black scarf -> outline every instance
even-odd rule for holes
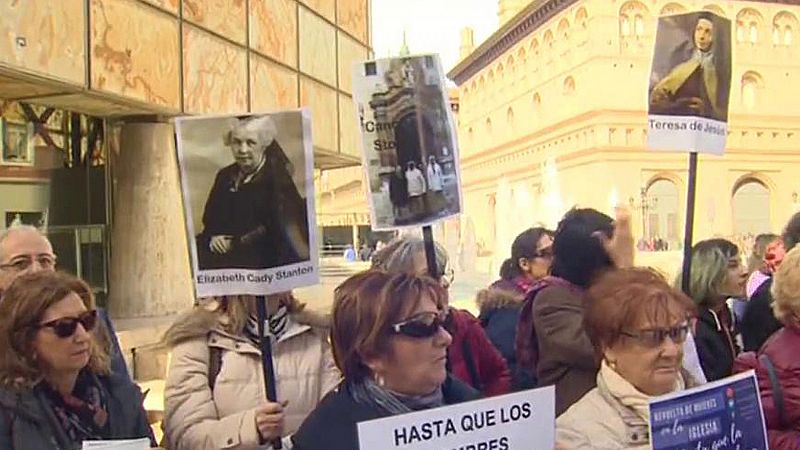
[[[36,388],[43,394],[54,414],[60,427],[70,442],[79,446],[85,440],[94,440],[105,439],[109,434],[107,404],[107,400],[105,392],[100,385],[98,379],[91,373],[85,370],[78,375],[72,394],[61,394],[44,380]]]

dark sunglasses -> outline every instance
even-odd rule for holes
[[[424,312],[416,315],[407,320],[392,325],[391,328],[395,333],[410,337],[419,338],[426,338],[434,336],[444,325],[445,321],[445,314],[441,312]]]
[[[636,332],[623,332],[620,334],[636,340],[640,343],[648,347],[659,347],[665,340],[668,336],[675,344],[681,344],[685,341],[690,330],[689,324],[683,324],[672,328],[661,329],[643,330]]]
[[[78,317],[66,317],[40,324],[38,328],[43,328],[45,327],[52,328],[57,336],[61,338],[66,338],[70,337],[76,332],[78,324],[81,324],[86,331],[89,332],[94,329],[97,321],[97,310],[91,310],[80,314]]]

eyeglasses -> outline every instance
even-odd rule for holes
[[[20,257],[8,263],[0,265],[0,269],[6,270],[10,269],[16,272],[22,272],[27,270],[36,262],[42,269],[49,270],[54,270],[57,261],[53,255],[40,255],[35,257]]]
[[[443,312],[424,312],[416,315],[407,320],[392,325],[391,328],[395,333],[410,337],[419,338],[426,338],[434,336],[444,324],[445,316]]]
[[[97,321],[97,310],[91,310],[80,314],[78,317],[66,317],[40,324],[38,328],[43,328],[45,327],[52,328],[57,336],[61,338],[67,338],[73,336],[77,329],[78,324],[82,325],[84,329],[88,332],[94,329]]]
[[[661,329],[643,330],[635,332],[622,332],[621,334],[630,338],[634,339],[645,346],[654,348],[660,346],[668,336],[674,343],[682,344],[686,339],[690,329],[689,325],[685,323],[679,326],[671,328]]]

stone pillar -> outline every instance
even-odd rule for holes
[[[109,309],[114,318],[129,319],[169,315],[190,308],[193,304],[193,287],[188,254],[173,125],[169,123],[130,123],[122,125],[119,140],[119,151],[111,163],[114,203],[111,248]]]

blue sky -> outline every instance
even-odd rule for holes
[[[406,32],[408,45],[412,53],[440,53],[444,70],[449,70],[457,63],[460,43],[460,29],[469,26],[475,28],[475,41],[476,47],[497,29],[497,0],[372,0],[373,42],[376,59],[396,54],[402,44],[403,32]]]

